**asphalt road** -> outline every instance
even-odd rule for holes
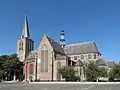
[[[79,84],[75,85],[71,84],[67,85],[69,84],[32,84],[18,83],[1,83],[0,86],[0,90],[120,90],[120,84],[112,85],[93,85],[91,84],[92,85]]]

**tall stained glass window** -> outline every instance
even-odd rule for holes
[[[41,72],[48,72],[48,50],[46,45],[45,44],[42,46],[41,53],[41,63],[40,65],[41,69],[40,67]]]

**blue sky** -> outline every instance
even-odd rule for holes
[[[41,39],[44,33],[48,34],[51,37],[57,41],[59,41],[60,35],[59,36],[62,22],[64,26],[66,37],[66,44],[76,43],[83,42],[92,41],[96,41],[103,58],[109,60],[114,60],[119,61],[120,59],[120,0],[1,0],[0,5],[0,55],[4,54],[8,54],[16,52],[17,42],[17,41],[20,37],[22,30],[22,26],[24,21],[25,11],[27,14],[29,22],[29,26],[32,39],[35,41],[35,48],[37,49],[39,45]]]

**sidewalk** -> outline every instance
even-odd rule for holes
[[[19,81],[17,81],[2,81],[2,83],[15,83]]]
[[[30,82],[30,84],[113,84],[111,85],[116,84],[120,84],[120,82]]]

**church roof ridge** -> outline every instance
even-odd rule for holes
[[[63,54],[64,54],[64,52],[63,47],[62,49],[60,43],[57,42],[51,38],[47,35],[46,36],[54,50],[55,50]]]
[[[48,39],[51,40],[56,43],[60,45],[60,43],[59,43],[51,38],[51,37],[45,34]]]
[[[74,44],[66,45],[64,49],[64,50],[67,55],[74,54],[75,55],[76,54],[89,53],[100,53],[95,42],[96,41],[91,41],[87,42],[79,43]]]
[[[95,41],[89,41],[87,42],[83,42],[79,43],[71,44],[66,45],[65,47],[73,46],[86,44],[93,43],[95,43]]]

